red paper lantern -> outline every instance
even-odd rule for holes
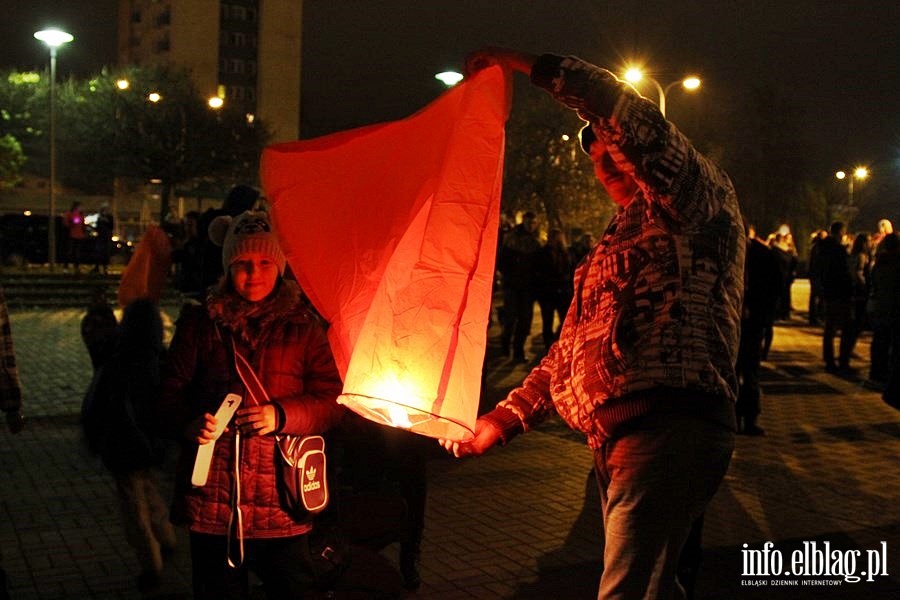
[[[290,266],[316,308],[330,322],[329,339],[345,386],[339,401],[367,418],[433,437],[462,440],[472,437],[477,411],[489,315],[499,219],[505,124],[510,100],[508,75],[495,66],[460,84],[417,113],[403,120],[338,133],[317,139],[269,146],[262,155],[262,183],[273,206],[273,220]]]

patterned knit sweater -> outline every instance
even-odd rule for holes
[[[544,419],[554,408],[571,427],[586,434],[592,449],[615,436],[628,421],[655,411],[665,410],[688,413],[734,428],[733,405],[737,387],[734,367],[738,343],[742,299],[745,234],[736,196],[728,175],[695,150],[687,139],[663,117],[657,107],[609,72],[573,57],[541,56],[534,65],[530,79],[587,121],[620,170],[630,175],[639,186],[633,200],[615,215],[601,239],[577,269],[574,279],[574,299],[557,342],[518,388],[485,417],[501,429],[504,440]]]

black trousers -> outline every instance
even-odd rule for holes
[[[282,538],[245,540],[245,561],[236,569],[228,565],[226,537],[190,532],[194,600],[246,600],[250,599],[249,572],[253,571],[264,584],[267,597],[282,600],[294,600],[303,598],[305,592],[312,588],[314,580],[307,535]],[[232,555],[236,554],[236,540],[232,540]]]
[[[760,366],[763,341],[768,324],[764,320],[751,318],[741,320],[741,333],[736,368],[739,384],[738,397],[735,409],[739,427],[755,424],[757,416],[761,412],[760,401],[761,394],[760,387]]]

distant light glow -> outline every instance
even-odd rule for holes
[[[31,216],[32,214],[33,213],[29,210],[25,210],[23,214],[25,215],[23,216]]]
[[[255,115],[252,113],[247,113],[246,116],[246,120],[248,124],[253,124],[255,120]]]
[[[9,82],[14,85],[39,83],[41,78],[39,73],[35,72],[28,72],[16,73],[14,72],[9,74],[8,79]]]
[[[208,105],[213,109],[218,109],[222,107],[224,103],[223,99],[217,96],[213,96],[208,99]]]
[[[846,175],[847,174],[843,171],[838,171],[835,173],[835,177],[840,180],[841,180],[845,179]]]
[[[689,76],[682,81],[683,87],[688,90],[695,90],[699,88],[701,84],[701,80],[695,76]]]
[[[49,47],[56,48],[66,43],[73,41],[74,37],[68,33],[54,28],[36,32],[33,34],[35,38],[44,43]]]
[[[159,93],[155,92],[152,92],[148,94],[147,98],[149,102],[155,103],[159,102],[162,98],[162,97]]]
[[[864,179],[868,176],[868,172],[867,168],[863,167],[857,167],[854,171],[854,176],[858,179]]]
[[[126,79],[120,79],[116,81],[116,86],[119,90],[123,90],[123,91],[129,88],[130,86],[130,82]]]
[[[120,240],[119,236],[115,235],[114,235],[110,238],[112,242],[119,242]]]
[[[463,75],[457,72],[453,71],[445,71],[436,74],[434,79],[437,79],[443,83],[448,87],[452,87],[461,81],[464,77]]]
[[[563,134],[561,137],[562,141],[566,142],[570,140],[570,136],[567,134]]]
[[[641,69],[635,67],[631,67],[626,70],[624,74],[624,78],[631,83],[637,83],[643,79],[643,73]]]

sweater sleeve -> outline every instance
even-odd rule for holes
[[[686,226],[703,224],[719,213],[724,203],[735,194],[729,178],[724,172],[696,150],[682,133],[664,117],[656,105],[636,92],[629,84],[620,80],[610,72],[573,57],[542,55],[534,64],[531,74],[532,82],[550,93],[558,101],[578,112],[579,116],[590,123],[599,143],[603,143],[620,171],[631,176],[649,201],[655,204],[676,222]]]
[[[548,353],[524,380],[521,386],[511,391],[506,398],[498,404],[496,409],[483,416],[499,429],[504,443],[519,433],[527,431],[544,420],[554,409],[551,393],[551,374],[557,369],[557,365],[564,348],[557,342],[552,345]]]

